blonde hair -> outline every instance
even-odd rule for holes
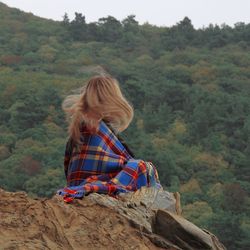
[[[76,94],[67,96],[62,103],[62,107],[66,114],[67,121],[69,122],[68,131],[69,135],[74,142],[79,143],[80,141],[80,130],[83,123],[91,133],[96,133],[98,130],[100,121],[103,120],[109,123],[116,133],[122,132],[128,127],[134,116],[133,106],[129,103],[123,95],[120,89],[119,82],[114,78],[108,75],[96,75],[98,76],[91,77],[83,87],[80,94]]]

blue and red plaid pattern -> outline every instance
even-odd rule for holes
[[[153,164],[140,159],[134,159],[104,121],[101,121],[99,129],[96,134],[92,134],[83,126],[81,130],[81,144],[78,148],[76,147],[70,148],[70,139],[66,146],[64,162],[64,169],[67,181],[67,186],[57,191],[58,194],[63,196],[65,202],[69,202],[76,198],[80,198],[92,192],[96,192],[110,195],[115,197],[118,194],[122,192],[136,191],[143,186],[160,186],[157,170]]]

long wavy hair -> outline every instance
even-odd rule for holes
[[[92,133],[96,133],[98,131],[100,122],[102,120],[109,124],[117,134],[125,130],[129,125],[133,118],[134,114],[133,106],[129,103],[123,95],[120,88],[119,83],[116,79],[108,75],[97,75],[90,78],[82,88],[80,94],[73,94],[66,97],[62,103],[62,107],[66,114],[66,118],[69,124],[68,131],[70,138],[76,143],[80,143],[81,126],[85,125],[88,130]]]

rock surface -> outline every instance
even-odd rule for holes
[[[226,249],[218,240],[216,236],[205,230],[199,228],[179,215],[180,211],[180,204],[178,204],[178,195],[167,192],[163,190],[157,191],[150,189],[142,189],[136,193],[123,195],[116,199],[108,196],[95,193],[88,195],[81,200],[77,199],[70,204],[65,204],[60,196],[55,195],[52,199],[43,198],[41,199],[32,199],[23,192],[12,193],[0,189],[1,200],[0,205],[0,249],[8,250],[29,249],[63,249],[67,250],[76,249],[147,249],[167,249],[171,250],[182,249]]]

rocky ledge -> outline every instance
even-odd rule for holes
[[[70,204],[64,203],[61,197],[56,195],[50,199],[44,198],[32,199],[24,192],[7,192],[0,189],[1,200],[0,205],[0,249],[8,250],[29,249],[63,249],[67,250],[76,249],[151,249],[169,249],[173,250],[186,249],[191,250],[195,249],[199,250],[212,249],[220,250],[225,248],[219,241],[217,237],[207,230],[198,227],[181,216],[180,198],[178,193],[172,193],[162,190],[156,191],[153,189],[144,188],[132,194],[121,195],[118,199],[104,195],[93,193],[81,199],[76,199]]]

